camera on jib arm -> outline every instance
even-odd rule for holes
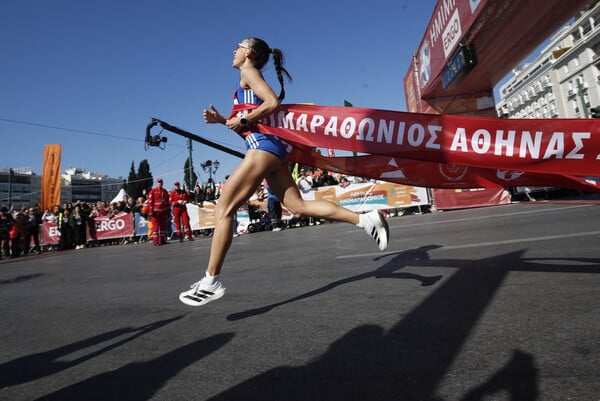
[[[155,126],[161,122],[158,120],[153,118],[151,123],[147,125],[146,129],[145,142],[145,146],[146,151],[150,147],[159,147],[163,150],[167,141],[167,137],[161,136],[162,131],[155,135],[151,135],[151,129]]]
[[[152,146],[157,147],[161,145],[162,143],[166,143],[168,138],[166,137],[162,137],[158,134],[159,135],[150,136],[146,138],[146,142],[148,146]]]

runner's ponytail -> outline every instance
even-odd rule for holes
[[[254,64],[254,66],[260,70],[264,67],[268,60],[270,54],[273,54],[273,59],[277,76],[281,89],[278,99],[281,101],[285,98],[284,79],[284,75],[291,83],[292,78],[288,71],[283,67],[284,63],[284,57],[282,51],[276,48],[270,48],[264,40],[257,38],[252,37],[247,38],[249,46],[253,51],[253,53],[250,57]]]

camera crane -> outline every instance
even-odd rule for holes
[[[146,128],[145,146],[145,150],[151,147],[158,147],[161,149],[165,149],[167,137],[161,135],[162,131],[166,130],[203,144],[240,158],[244,158],[244,154],[219,144],[211,141],[169,124],[156,118],[152,118],[151,123],[148,124]],[[151,134],[151,129],[156,126],[160,126],[162,129],[158,134],[154,135]]]

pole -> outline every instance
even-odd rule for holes
[[[347,107],[353,107],[353,104],[346,100],[344,100],[344,106]],[[358,183],[360,181],[359,178],[360,177],[354,177],[355,184],[356,183]],[[353,151],[353,156],[355,157],[357,156],[357,152],[355,151]]]
[[[8,205],[10,210],[12,206],[12,197],[13,197],[12,193],[13,185],[12,185],[14,174],[14,170],[11,168],[9,168],[8,188],[9,188],[8,197]]]
[[[189,161],[188,170],[188,190],[192,190],[194,183],[192,182],[193,180],[193,171],[192,150],[192,142],[191,138],[188,138]]]

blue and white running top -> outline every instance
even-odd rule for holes
[[[254,92],[252,89],[245,89],[238,85],[235,92],[234,97],[234,104],[262,104],[263,102]]]
[[[278,137],[258,132],[253,132],[245,137],[246,150],[256,149],[259,150],[266,151],[275,155],[281,160],[283,160],[290,150],[288,150],[288,145],[282,142]],[[252,89],[245,89],[238,85],[234,95],[234,104],[262,104],[263,102],[254,92]]]

